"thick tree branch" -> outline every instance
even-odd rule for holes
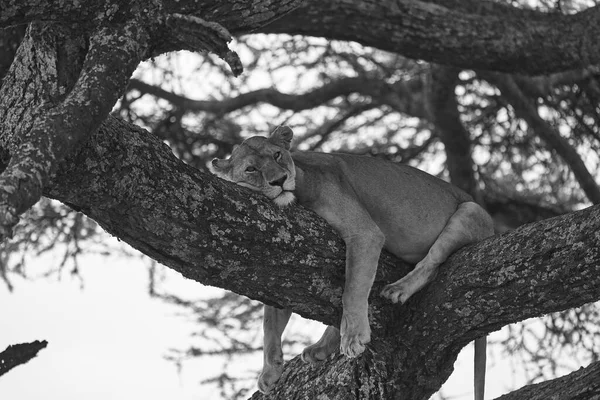
[[[56,106],[45,111],[34,123],[32,128],[22,133],[19,147],[13,151],[9,164],[0,177],[0,235],[11,235],[12,228],[18,221],[18,215],[26,210],[38,201],[49,176],[55,171],[59,162],[77,145],[99,127],[126,86],[129,78],[139,63],[145,56],[147,41],[146,32],[136,23],[128,23],[117,28],[113,26],[98,30],[90,41],[90,48],[84,62],[80,77],[73,88],[64,100]]]
[[[472,69],[476,68],[534,75],[587,67],[600,62],[600,47],[595,39],[600,33],[600,5],[573,15],[564,15],[556,13],[542,13],[496,5],[490,5],[488,1],[470,2],[460,7],[455,1],[437,1],[438,4],[418,0],[349,2],[341,0],[325,2],[310,0],[289,15],[260,30],[264,32],[301,34],[353,41],[401,54],[407,57]]]
[[[401,54],[407,57],[472,69],[483,69],[534,75],[584,68],[600,62],[600,47],[596,39],[600,34],[600,5],[573,15],[539,12],[498,4],[492,1],[470,1],[438,0],[430,2],[417,0],[351,1],[337,0],[325,2],[315,0],[263,1],[258,8],[253,1],[240,0],[224,2],[213,1],[165,0],[155,3],[139,2],[118,3],[87,1],[63,1],[56,3],[37,0],[0,0],[0,27],[35,21],[64,21],[95,24],[99,15],[112,20],[124,21],[131,18],[142,10],[155,15],[171,15],[177,13],[201,18],[224,27],[234,35],[256,32],[300,34],[336,39],[349,40]],[[153,54],[184,48],[181,40],[162,29],[156,29]]]
[[[600,398],[600,362],[595,362],[588,366],[565,376],[545,382],[527,386],[497,398],[497,400],[519,400],[523,399],[532,400],[545,400],[549,399],[572,400],[595,400]]]
[[[551,149],[555,151],[565,162],[571,169],[575,177],[583,190],[591,202],[595,204],[600,204],[600,188],[575,149],[561,136],[559,132],[543,119],[538,113],[535,101],[527,97],[521,90],[512,77],[505,75],[487,73],[483,73],[482,76],[489,80],[499,88],[503,96],[507,99],[514,109],[517,116],[527,122],[537,135],[545,141]]]
[[[163,143],[146,132],[109,118],[98,133],[74,156],[61,167],[45,194],[63,201],[93,218],[111,233],[191,279],[230,290],[267,303],[289,308],[304,316],[330,324],[339,324],[345,253],[343,243],[327,224],[313,213],[295,206],[280,212],[262,196],[198,171],[177,160]],[[452,362],[461,348],[475,338],[511,322],[573,307],[600,299],[600,265],[600,207],[594,207],[579,212],[529,225],[459,251],[444,264],[437,279],[403,306],[392,306],[377,296],[382,287],[408,270],[387,254],[382,256],[370,302],[370,316],[374,333],[373,348],[392,346],[397,350],[389,361],[398,367],[392,377],[382,377],[420,398],[436,390],[452,369]],[[334,364],[348,372],[365,367],[363,361],[350,362],[339,360]],[[418,368],[420,356],[428,361]]]
[[[36,356],[39,351],[47,346],[47,341],[36,341],[29,343],[23,343],[9,346],[2,352],[0,352],[0,377],[15,367],[26,363]]]
[[[289,94],[280,92],[275,89],[261,89],[241,94],[237,96],[221,100],[193,100],[136,79],[131,80],[129,88],[167,100],[176,106],[192,112],[203,111],[218,114],[225,114],[242,108],[260,103],[267,103],[282,109],[297,111],[318,107],[340,96],[346,96],[353,93],[357,93],[374,98],[381,104],[386,104],[398,111],[412,116],[426,118],[426,113],[421,94],[423,83],[418,79],[407,81],[400,81],[389,84],[379,78],[357,77],[337,79],[303,94]]]
[[[254,1],[242,0],[232,0],[224,2],[216,0],[199,2],[194,0],[123,1],[67,0],[56,2],[49,2],[45,0],[0,0],[0,28],[20,24],[25,24],[36,21],[72,23],[78,23],[92,28],[100,22],[121,22],[138,18],[142,13],[156,29],[153,35],[153,54],[185,48],[190,44],[189,40],[205,40],[201,38],[190,38],[182,42],[182,37],[176,32],[172,31],[173,18],[182,19],[174,14],[184,16],[183,24],[190,28],[190,24],[196,25],[192,29],[208,33],[198,25],[217,24],[231,31],[240,32],[249,32],[290,12],[300,4],[301,0],[273,0],[261,1],[259,5]],[[205,22],[192,21],[197,17]]]

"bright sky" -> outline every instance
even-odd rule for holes
[[[170,347],[186,348],[190,341],[191,323],[180,315],[181,311],[147,295],[148,276],[147,265],[138,259],[111,257],[103,258],[95,255],[83,257],[81,271],[85,286],[81,290],[79,280],[66,276],[59,281],[54,278],[25,281],[14,278],[15,290],[11,295],[4,286],[0,284],[0,352],[8,345],[36,340],[47,340],[50,344],[27,364],[17,367],[0,378],[0,399],[40,400],[49,398],[99,400],[138,399],[153,400],[222,399],[211,385],[199,385],[200,380],[213,376],[222,368],[222,360],[208,358],[185,364],[180,374],[173,363],[163,359]],[[468,346],[461,355],[456,365],[456,371],[445,386],[444,395],[458,399],[472,399],[472,346]],[[520,383],[514,382],[508,366],[508,359],[488,371],[487,398],[495,398]],[[173,272],[170,277],[184,291],[212,291]],[[247,375],[249,370],[259,368],[262,362],[259,355],[240,361],[240,373]],[[488,368],[502,357],[497,354],[488,364]],[[294,324],[293,329],[299,329],[301,322]],[[37,260],[42,264],[48,260]]]
[[[34,282],[15,281],[15,292],[10,294],[0,284],[0,322],[0,349],[5,349],[6,345],[37,340],[47,340],[50,345],[39,353],[37,358],[11,371],[0,379],[0,398],[26,400],[54,398],[69,399],[130,399],[134,398],[157,399],[161,398],[182,399],[197,398],[198,388],[181,386],[175,366],[163,359],[167,349],[189,340],[187,328],[180,318],[174,316],[174,309],[157,300],[151,299],[146,292],[147,273],[141,262],[128,260],[102,259],[95,257],[90,265],[82,268],[85,287],[82,291],[78,280],[65,276],[61,281],[40,279]]]

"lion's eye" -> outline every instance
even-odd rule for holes
[[[256,172],[257,170],[256,168],[252,166],[248,166],[245,171],[249,173]]]
[[[277,151],[279,152],[275,152],[274,155],[273,154],[275,160],[279,160],[280,159],[282,155],[281,156],[281,152]]]

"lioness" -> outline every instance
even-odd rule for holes
[[[291,128],[283,126],[275,129],[268,138],[256,136],[247,139],[233,151],[230,159],[216,159],[212,161],[213,171],[222,178],[263,193],[282,208],[294,201],[313,210],[322,217],[341,235],[346,245],[346,279],[342,298],[343,312],[340,328],[329,326],[319,341],[303,350],[302,358],[307,362],[316,363],[324,360],[339,347],[341,353],[349,357],[355,357],[363,352],[370,339],[370,330],[368,318],[368,297],[374,278],[381,250],[385,248],[404,261],[417,264],[414,270],[400,280],[385,287],[381,295],[396,303],[403,302],[434,278],[437,268],[452,252],[465,245],[493,235],[492,219],[469,195],[450,184],[412,167],[363,156],[309,152],[289,152],[293,134]],[[264,366],[258,382],[260,391],[267,392],[281,376],[283,369],[283,356],[281,348],[281,336],[292,312],[265,305],[264,314]]]

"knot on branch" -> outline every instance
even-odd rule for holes
[[[191,50],[212,52],[216,54],[226,62],[230,67],[234,75],[237,76],[241,74],[243,70],[241,61],[237,53],[229,49],[228,44],[232,38],[227,29],[218,23],[207,21],[199,17],[174,13],[167,16],[167,25],[175,36],[185,44],[187,48]]]

